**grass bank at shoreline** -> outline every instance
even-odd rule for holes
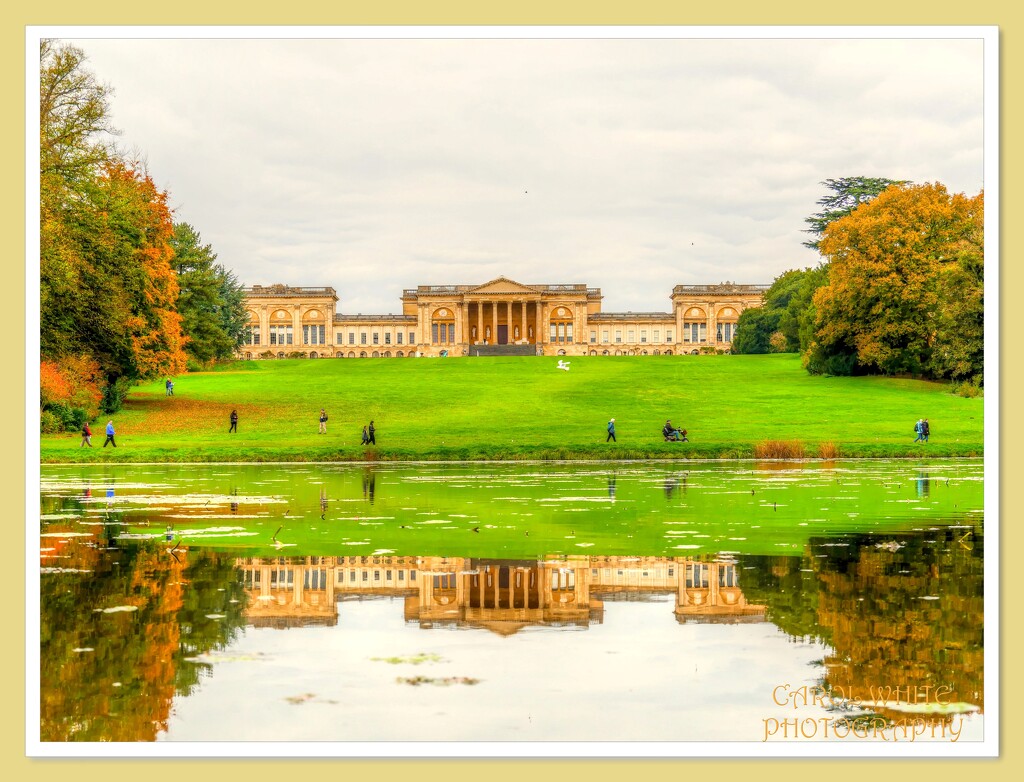
[[[123,410],[114,416],[118,448],[102,448],[104,418],[95,423],[92,449],[79,447],[80,435],[42,435],[39,454],[42,463],[472,461],[805,458],[974,458],[984,454],[983,400],[958,398],[943,384],[895,378],[833,378],[808,376],[795,355],[735,356],[572,357],[570,372],[557,371],[555,358],[514,357],[506,358],[245,361],[218,371],[177,377],[174,397],[165,396],[162,380],[135,388]],[[689,443],[665,443],[659,431],[667,418],[689,431]],[[913,423],[922,416],[929,419],[933,431],[930,443],[914,443]],[[373,419],[377,428],[377,446],[360,446],[361,427]],[[615,416],[618,442],[605,442],[608,418]],[[327,434],[317,433],[320,407],[328,411]],[[239,413],[238,434],[228,434],[230,410]]]

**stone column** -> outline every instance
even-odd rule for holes
[[[265,350],[269,349],[270,315],[267,304],[262,304],[258,313],[260,326],[260,341],[259,346]]]
[[[484,333],[483,318],[483,304],[482,300],[476,300],[477,316],[477,329],[476,342],[478,343],[482,342]]]
[[[713,302],[708,302],[706,306],[707,308],[707,316],[706,320],[707,324],[707,337],[706,344],[711,346],[715,341],[714,321],[713,310]]]
[[[302,326],[300,309],[301,305],[295,304],[293,307],[292,319],[293,331],[293,340],[292,345],[286,347],[286,351],[290,347],[290,350],[296,350],[303,346],[302,337]]]
[[[497,344],[497,307],[498,303],[496,299],[491,302],[492,312],[491,335],[488,343],[492,345]]]
[[[463,335],[464,327],[463,320],[465,314],[463,304],[460,302],[456,303],[454,311],[456,316],[455,319],[455,332],[454,341],[457,346],[463,342]]]
[[[527,320],[527,308],[528,302],[524,299],[521,303],[521,313],[520,340],[527,340],[527,327],[528,329]]]
[[[545,342],[542,332],[543,309],[544,309],[542,300],[538,300],[536,304],[535,321],[535,340],[537,345],[541,345]]]

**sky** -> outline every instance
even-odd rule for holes
[[[728,38],[596,39],[229,39],[65,37],[87,54],[86,68],[115,90],[109,105],[121,148],[141,157],[158,187],[167,191],[177,222],[188,222],[244,285],[332,286],[339,295],[338,313],[384,314],[401,312],[401,291],[418,285],[481,284],[502,275],[526,284],[582,283],[603,289],[603,311],[668,311],[675,284],[768,283],[787,270],[817,265],[818,253],[806,248],[805,218],[818,211],[824,179],[858,175],[943,183],[950,191],[975,195],[983,189],[983,42],[979,39]]]

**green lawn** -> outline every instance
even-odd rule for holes
[[[175,397],[166,397],[162,380],[136,387],[123,410],[114,415],[119,448],[102,448],[105,417],[95,423],[92,450],[79,448],[79,435],[44,435],[41,439],[41,461],[256,461],[400,459],[554,459],[733,458],[753,456],[756,443],[769,440],[801,441],[808,456],[817,456],[819,443],[834,443],[843,457],[904,456],[979,456],[983,454],[983,400],[956,397],[942,384],[907,379],[814,377],[804,372],[796,355],[746,356],[700,356],[572,357],[570,372],[556,370],[557,359],[528,357],[427,359],[293,360],[242,362],[211,372],[184,375],[175,379]],[[691,443],[664,443],[659,432],[667,417],[688,430]],[[913,444],[913,424],[922,415],[932,423],[931,443]],[[377,426],[377,447],[360,446],[361,427],[372,418]],[[606,444],[606,422],[614,415],[619,442]],[[317,434],[320,407],[329,411],[328,434]],[[238,434],[227,434],[231,409],[239,410]]]

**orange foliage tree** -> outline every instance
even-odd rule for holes
[[[955,269],[963,269],[968,262],[974,269],[983,268],[983,196],[950,195],[942,184],[928,183],[921,185],[893,185],[869,202],[827,226],[820,244],[821,253],[828,259],[828,282],[816,291],[813,300],[816,311],[815,335],[804,358],[811,372],[906,374],[940,377],[954,375],[938,363],[934,347],[962,333],[969,321],[982,319],[983,297],[974,297],[975,306],[964,312],[953,306],[966,292],[953,293],[941,282]],[[982,373],[980,332],[970,349],[978,362],[967,373]],[[979,295],[982,275],[973,274]]]
[[[181,321],[176,309],[179,288],[171,265],[173,224],[166,193],[159,190],[139,163],[122,159],[107,138],[112,134],[107,101],[111,91],[85,69],[83,51],[46,40],[40,46],[40,316],[41,401],[44,410],[73,407],[92,418],[96,413],[95,395],[102,395],[102,406],[110,412],[118,408],[129,387],[138,380],[185,370]],[[72,426],[65,416],[64,428]]]

